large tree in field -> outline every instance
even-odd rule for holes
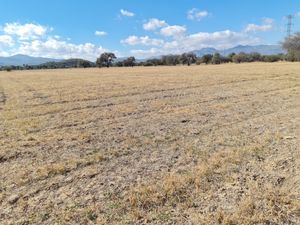
[[[183,64],[187,64],[189,66],[193,63],[195,63],[197,59],[197,56],[193,53],[185,53],[181,55],[180,60],[182,63]]]
[[[213,57],[213,55],[211,54],[206,54],[202,56],[200,62],[203,63],[207,64],[211,63],[211,61]]]
[[[214,54],[211,61],[213,65],[214,64],[221,64],[222,62],[222,55],[221,57],[220,53],[214,53]]]
[[[295,34],[285,39],[282,44],[282,47],[288,51],[288,54],[287,59],[290,61],[300,61],[300,31],[299,33],[295,33]]]
[[[102,53],[98,59],[97,57],[96,65],[99,67],[110,67],[115,59],[117,58],[114,53],[108,52],[104,52],[106,53]]]
[[[123,66],[130,67],[131,67],[135,66],[136,62],[136,60],[134,56],[130,56],[132,57],[129,57],[123,61]]]

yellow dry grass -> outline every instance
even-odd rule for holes
[[[299,99],[300,95],[300,63],[252,63],[238,65],[157,67],[48,70],[1,72],[0,77],[0,224],[229,224],[300,224],[300,153],[299,149],[300,119]]]

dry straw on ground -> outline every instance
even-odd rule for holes
[[[253,63],[239,65],[158,67],[142,68],[79,69],[0,72],[0,224],[235,224],[300,224],[300,158],[299,143],[300,111],[299,107],[300,63],[277,63],[271,64]]]

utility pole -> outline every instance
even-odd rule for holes
[[[288,15],[287,18],[288,22],[287,23],[287,37],[289,38],[291,36],[292,32],[292,28],[293,22],[292,21],[294,17],[293,15]]]

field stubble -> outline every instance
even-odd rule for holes
[[[250,224],[300,224],[300,158],[299,143],[300,111],[299,107],[300,63],[276,63],[272,64],[254,63],[253,64],[212,66],[88,69],[0,72],[0,224],[7,224]]]

